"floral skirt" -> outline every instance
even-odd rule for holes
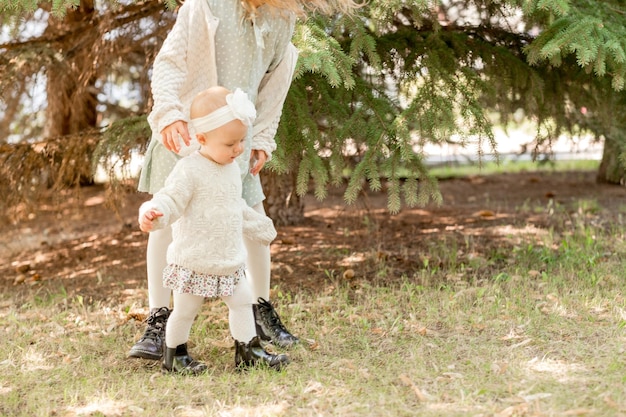
[[[170,264],[164,268],[163,275],[163,281],[164,287],[169,288],[180,293],[186,293],[211,298],[232,296],[235,288],[240,279],[245,279],[245,270],[243,266],[231,275],[219,275],[198,273],[178,265]]]

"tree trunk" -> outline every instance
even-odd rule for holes
[[[605,139],[602,159],[598,171],[596,179],[597,183],[624,184],[626,177],[626,169],[620,160],[620,156],[624,150],[624,144],[616,138],[622,138],[625,136],[615,135],[615,137],[606,137]]]
[[[304,201],[296,192],[296,178],[297,172],[293,171],[283,175],[279,175],[274,172],[268,170],[263,172],[261,178],[266,199],[264,202],[265,210],[268,215],[274,222],[276,226],[294,225],[300,222],[304,219]]]
[[[92,49],[96,40],[96,31],[89,29],[77,31],[70,41],[59,45],[59,52],[63,55],[63,59],[57,61],[47,69],[47,97],[48,105],[46,113],[46,124],[43,137],[55,137],[78,133],[85,129],[95,127],[97,122],[97,98],[95,94],[96,72],[96,61]],[[68,12],[62,21],[53,16],[50,17],[46,31],[53,32],[63,31],[92,20],[95,12],[93,0],[81,0],[79,7]]]
[[[43,134],[44,139],[74,136],[74,138],[60,142],[65,150],[53,156],[51,171],[48,182],[54,183],[58,182],[73,186],[77,182],[82,185],[91,184],[93,180],[91,172],[91,152],[84,152],[86,143],[76,147],[71,141],[84,140],[79,135],[87,130],[95,128],[98,122],[96,84],[98,73],[97,53],[94,49],[98,36],[98,30],[91,26],[95,13],[94,0],[81,0],[79,7],[69,10],[62,20],[50,15],[46,32],[56,34],[75,29],[73,36],[57,46],[60,59],[47,67],[47,97],[46,119]],[[60,168],[69,163],[74,167],[71,171],[59,172]],[[79,149],[68,156],[67,149]]]

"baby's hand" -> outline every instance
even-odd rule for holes
[[[146,212],[141,218],[139,222],[140,229],[145,232],[150,232],[153,228],[153,221],[159,217],[163,216],[163,214],[157,210],[151,209]]]

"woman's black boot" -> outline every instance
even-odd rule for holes
[[[258,336],[255,336],[251,341],[247,343],[235,341],[235,365],[237,369],[243,369],[260,364],[264,364],[276,370],[280,370],[290,362],[288,356],[284,354],[269,354],[261,345]]]
[[[173,348],[166,347],[164,354],[164,358],[162,366],[162,370],[165,372],[176,373],[191,375],[197,375],[206,371],[207,367],[205,364],[195,360],[188,354],[187,348],[187,344],[183,344]]]
[[[258,304],[253,304],[253,310],[257,333],[260,338],[265,341],[270,341],[277,346],[283,348],[288,348],[298,343],[299,339],[293,335],[286,329],[276,311],[270,302],[260,297],[257,300]]]
[[[162,358],[166,324],[171,311],[168,307],[164,307],[152,309],[149,316],[146,321],[147,326],[143,336],[139,340],[130,350],[128,356],[131,357],[158,360]]]

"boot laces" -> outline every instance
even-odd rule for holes
[[[287,332],[286,328],[283,324],[274,308],[270,302],[261,298],[258,301],[260,309],[262,315],[268,323],[273,329],[277,328],[283,332]]]
[[[169,309],[166,307],[160,307],[155,313],[148,315],[150,316],[146,319],[147,327],[141,340],[149,339],[155,341],[162,337],[166,325],[166,321],[169,315]]]

